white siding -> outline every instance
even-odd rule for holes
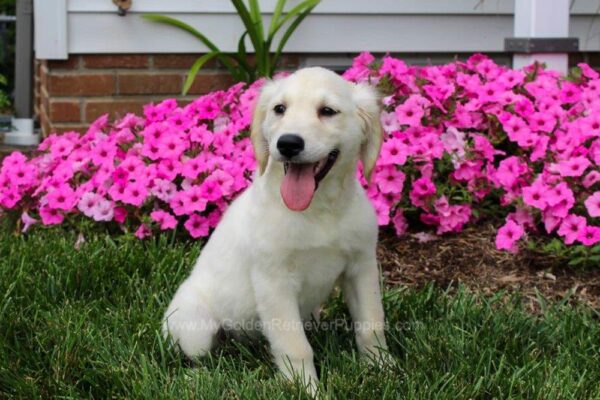
[[[514,0],[323,0],[289,41],[285,51],[307,53],[355,53],[360,51],[422,53],[503,52],[504,38],[512,36]],[[133,7],[126,17],[119,17],[111,0],[67,0],[67,13],[68,33],[64,43],[67,53],[181,53],[206,51],[204,47],[194,38],[176,29],[142,20],[139,15],[146,12],[167,14],[181,19],[196,27],[225,51],[234,51],[243,28],[229,0],[133,0]],[[600,51],[600,0],[574,0],[571,9],[570,35],[579,37],[581,49],[585,51]],[[261,0],[266,21],[276,0]],[[42,19],[55,18],[51,15],[41,15]],[[298,4],[298,0],[289,0],[290,5]],[[39,49],[41,41],[35,41]],[[36,0],[42,2],[56,0]]]

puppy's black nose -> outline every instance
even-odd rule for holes
[[[304,148],[304,140],[299,135],[295,134],[284,134],[277,140],[277,148],[283,157],[291,158],[299,154]]]

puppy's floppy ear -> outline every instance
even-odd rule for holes
[[[259,175],[263,174],[267,166],[269,155],[268,143],[263,133],[263,125],[266,115],[268,102],[273,91],[274,83],[273,81],[267,81],[262,88],[254,110],[252,123],[251,126],[251,139],[253,146],[256,159],[258,163],[259,170]]]
[[[355,86],[353,95],[355,104],[357,105],[357,114],[360,120],[364,136],[360,151],[360,157],[363,164],[364,177],[369,181],[377,159],[383,140],[383,133],[380,122],[380,99],[376,89],[369,85],[361,83]]]

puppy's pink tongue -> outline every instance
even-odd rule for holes
[[[315,164],[295,164],[291,163],[284,177],[280,188],[280,192],[284,202],[288,208],[294,211],[302,211],[309,207],[316,189],[316,185],[313,170]]]

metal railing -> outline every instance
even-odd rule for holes
[[[6,62],[8,51],[9,43],[8,30],[7,28],[8,24],[16,22],[16,16],[8,15],[0,15],[0,63]],[[7,132],[11,130],[11,120],[10,116],[0,115],[0,132]]]

